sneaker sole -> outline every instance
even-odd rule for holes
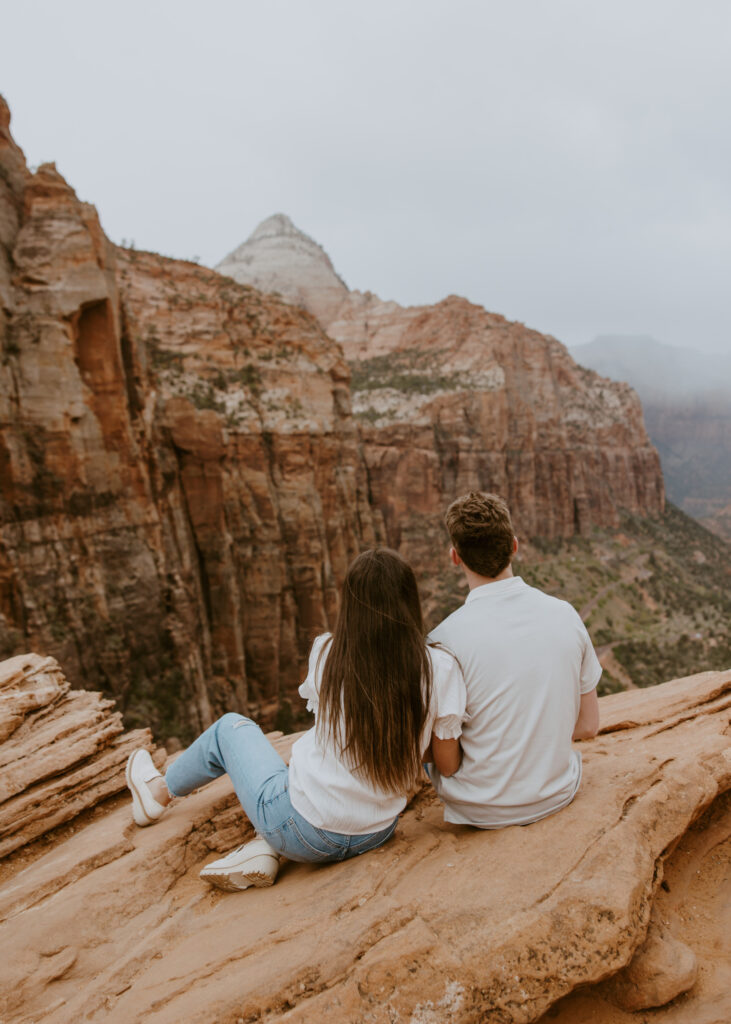
[[[151,825],[155,823],[157,819],[150,818],[145,812],[141,797],[137,788],[134,784],[131,777],[131,771],[132,763],[138,751],[135,751],[128,760],[125,769],[126,782],[133,798],[133,819],[137,825],[143,827]]]
[[[246,872],[233,871],[223,872],[209,872],[201,871],[200,876],[203,880],[216,887],[225,891],[233,892],[242,891],[252,886],[257,887],[271,887],[275,880],[269,875],[258,871]]]

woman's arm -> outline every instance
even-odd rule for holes
[[[436,767],[442,776],[448,777],[454,774],[460,766],[462,758],[462,751],[459,739],[441,739],[433,734],[431,742],[425,756],[431,751],[431,761]]]

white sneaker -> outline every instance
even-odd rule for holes
[[[259,837],[242,845],[226,856],[205,866],[199,874],[202,879],[219,888],[228,891],[241,891],[251,886],[262,887],[272,886],[276,878],[279,865],[279,855],[264,838]]]
[[[156,768],[148,751],[144,749],[137,749],[130,754],[126,767],[126,781],[132,795],[133,804],[132,808],[133,818],[136,824],[141,827],[153,824],[160,818],[167,808],[154,799],[148,785],[151,780],[157,777],[162,777],[160,771]]]

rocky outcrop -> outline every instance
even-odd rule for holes
[[[331,866],[284,863],[275,887],[231,895],[210,891],[197,877],[205,860],[252,834],[225,777],[179,802],[153,828],[135,829],[126,803],[73,832],[5,861],[0,900],[0,945],[14,951],[0,963],[0,1013],[7,1024],[42,1019],[46,1024],[164,1022],[306,1021],[384,1024],[391,1021],[526,1024],[537,1020],[561,997],[601,1000],[611,977],[647,992],[660,951],[667,958],[667,937],[656,943],[657,919],[685,918],[685,931],[675,937],[693,949],[693,918],[682,899],[698,903],[696,861],[687,854],[695,842],[716,865],[705,880],[716,915],[728,896],[731,768],[731,673],[710,673],[601,700],[601,736],[582,746],[584,776],[580,793],[568,808],[531,826],[484,832],[446,824],[434,794],[425,783],[402,816],[394,839],[379,851]],[[692,986],[678,1020],[727,1020],[729,988],[722,988],[724,950],[709,941],[693,950],[702,967],[698,1000]],[[671,989],[655,987],[653,999],[670,997]],[[273,740],[285,755],[293,738]]]
[[[112,710],[115,704],[95,692],[72,691],[55,660],[28,653],[0,663],[0,859],[55,827],[75,818],[83,811],[125,788],[125,763],[130,752],[137,747],[152,749],[151,731],[144,729],[124,734],[120,713]]]
[[[693,987],[698,977],[698,963],[696,955],[690,947],[676,938],[653,911],[646,938],[627,967],[621,971],[604,986],[611,1000],[626,1010],[635,1011],[664,1006]]]
[[[192,264],[114,248],[103,234],[95,210],[80,201],[51,164],[31,175],[9,132],[8,108],[1,104],[0,126],[0,657],[32,647],[59,658],[73,684],[100,688],[117,698],[130,724],[152,724],[161,735],[190,735],[225,709],[273,715],[281,695],[298,685],[311,638],[331,624],[345,567],[362,546],[376,539],[367,498],[367,481],[351,415],[347,368],[340,350],[305,312]]]

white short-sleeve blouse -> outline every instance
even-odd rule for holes
[[[388,793],[376,788],[368,781],[355,775],[340,758],[330,739],[321,744],[314,726],[293,745],[289,768],[289,791],[293,807],[314,826],[347,835],[364,835],[385,829],[406,805],[407,796]],[[426,750],[433,734],[442,739],[460,737],[465,716],[466,692],[462,672],[454,656],[444,648],[427,647],[432,666],[432,695],[427,719],[422,737],[422,751]],[[309,660],[308,676],[298,690],[317,720],[320,684],[327,653],[323,648],[331,634],[323,634],[314,641]]]

